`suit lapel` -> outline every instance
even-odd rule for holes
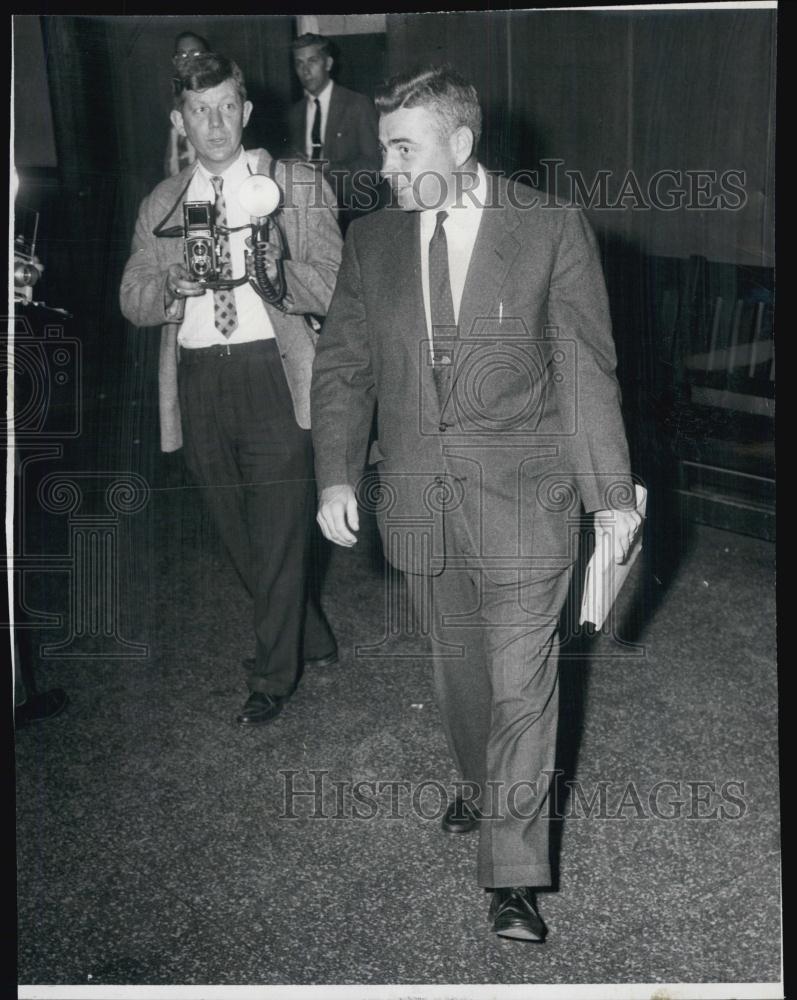
[[[518,221],[514,211],[507,203],[505,195],[505,183],[502,178],[488,174],[487,181],[492,187],[480,223],[464,286],[458,320],[458,333],[460,348],[456,355],[456,367],[443,408],[444,415],[451,400],[458,378],[467,365],[468,357],[476,347],[480,331],[486,326],[488,331],[495,328],[494,323],[479,321],[500,320],[502,314],[501,293],[509,271],[520,249],[520,244],[514,234]]]
[[[488,183],[495,185],[483,211],[481,221],[468,270],[461,303],[458,324],[461,338],[467,340],[474,335],[474,322],[483,318],[498,318],[500,295],[508,273],[520,249],[520,244],[514,234],[518,221],[514,210],[506,203],[504,183],[494,175],[487,175]]]
[[[420,213],[388,209],[389,213],[396,218],[396,226],[383,246],[385,261],[380,271],[385,277],[382,297],[384,302],[391,302],[390,338],[394,342],[400,342],[403,349],[411,356],[412,369],[418,373],[421,391],[426,399],[425,411],[433,413],[438,405],[436,390],[431,372],[429,342],[423,298],[420,252]]]

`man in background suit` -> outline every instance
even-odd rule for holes
[[[333,60],[328,40],[322,36],[308,33],[300,36],[292,44],[294,66],[306,96],[289,110],[290,141],[293,153],[321,165],[325,177],[336,192],[342,228],[362,211],[376,206],[378,173],[380,165],[376,112],[372,103],[364,96],[339,85],[330,78]]]
[[[164,177],[174,176],[187,166],[193,165],[196,160],[196,152],[187,137],[179,132],[175,126],[171,123],[165,158]],[[200,35],[187,31],[179,34],[175,39],[172,63],[174,72],[179,80],[182,67],[187,64],[187,60],[194,56],[211,50],[210,44]]]
[[[436,694],[449,746],[467,788],[446,810],[442,828],[452,833],[479,829],[478,884],[492,892],[491,929],[500,936],[539,942],[546,936],[534,893],[551,882],[546,809],[554,766],[558,708],[558,622],[572,574],[580,504],[600,522],[614,525],[616,561],[626,558],[640,521],[634,505],[606,293],[594,236],[580,210],[553,204],[546,195],[487,174],[475,158],[482,117],[475,89],[446,67],[392,79],[376,97],[383,168],[398,203],[351,225],[335,292],[314,364],[311,399],[317,480],[321,489],[318,520],[326,537],[343,547],[356,544],[360,504],[374,500],[387,558],[404,573],[419,620],[430,621]],[[375,403],[379,433],[368,458],[378,469],[381,489],[357,492]]]
[[[172,124],[197,150],[197,164],[160,183],[141,205],[120,294],[122,312],[135,326],[162,327],[159,376],[162,450],[169,452],[184,446],[186,465],[202,491],[235,568],[254,602],[255,658],[245,663],[250,694],[237,720],[242,725],[266,724],[276,717],[297,684],[301,660],[314,666],[336,662],[335,638],[314,599],[308,600],[307,572],[315,491],[309,417],[309,385],[317,336],[305,321],[305,314],[325,315],[333,290],[340,259],[341,242],[331,191],[311,169],[302,163],[275,163],[265,150],[244,151],[241,138],[252,109],[239,67],[222,56],[205,52],[187,60],[176,83]],[[217,225],[242,229],[218,240],[224,278],[246,274],[245,243],[250,218],[237,197],[242,184],[253,174],[272,174],[284,197],[284,208],[274,217],[284,239],[284,259],[280,248],[269,248],[267,270],[271,282],[283,266],[286,291],[278,305],[265,301],[249,283],[225,290],[210,290],[192,277],[184,264],[182,230],[159,238],[154,231],[182,225],[184,202],[210,202]]]

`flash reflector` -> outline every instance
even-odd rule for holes
[[[280,190],[276,183],[266,175],[254,174],[245,179],[240,186],[238,194],[240,204],[250,217],[257,218],[263,218],[272,214],[279,204],[280,198]]]

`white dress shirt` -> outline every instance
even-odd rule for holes
[[[178,343],[185,348],[197,348],[275,338],[273,326],[261,299],[248,282],[233,289],[239,325],[227,339],[215,327],[213,290],[208,289],[203,296],[186,297],[184,318],[178,334]],[[240,205],[237,195],[241,183],[250,175],[248,154],[242,148],[236,161],[221,174],[211,174],[199,161],[186,194],[186,201],[208,201],[215,204],[215,194],[210,177],[221,176],[223,180],[222,194],[225,200],[228,227],[233,227],[250,223],[250,217]],[[245,274],[245,240],[252,232],[247,229],[229,235],[233,278]],[[256,165],[252,162],[252,168],[256,173]]]
[[[305,92],[308,103],[306,111],[305,146],[305,151],[308,159],[312,158],[312,127],[315,115],[315,99],[319,100],[321,113],[320,132],[322,146],[324,142],[329,111],[329,107],[334,84],[331,78],[323,91],[316,95]]]
[[[446,236],[450,280],[455,319],[459,321],[459,312],[467,274],[488,194],[486,178],[482,165],[477,165],[478,182],[472,191],[466,190],[459,201],[446,209],[448,216],[443,225]],[[437,213],[442,209],[430,209],[420,212],[420,235],[422,286],[427,328],[430,344],[432,340],[432,331],[429,286],[429,245],[435,229]]]

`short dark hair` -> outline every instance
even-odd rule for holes
[[[312,33],[305,33],[296,38],[291,44],[291,48],[294,52],[298,50],[317,45],[324,56],[330,57],[333,55],[330,41],[323,36]]]
[[[174,107],[178,110],[182,109],[185,91],[202,91],[215,87],[229,79],[233,80],[243,103],[247,98],[245,82],[242,72],[236,63],[219,54],[208,52],[189,57],[173,79],[173,89]]]
[[[175,37],[174,44],[174,51],[176,54],[180,42],[187,38],[193,38],[200,42],[206,52],[211,51],[211,45],[204,37],[193,31],[188,30],[180,33]]]
[[[474,148],[481,135],[482,115],[477,92],[458,72],[448,65],[441,65],[394,76],[378,88],[375,97],[375,104],[380,113],[387,114],[399,109],[421,107],[426,108],[438,118],[443,132],[447,136],[460,126],[467,126],[474,135]]]

